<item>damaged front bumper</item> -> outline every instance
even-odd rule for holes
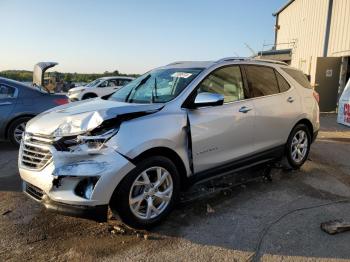
[[[104,147],[97,151],[92,152],[82,150],[70,151],[59,151],[51,144],[27,142],[22,142],[19,155],[19,169],[20,175],[23,181],[23,189],[26,194],[45,205],[47,209],[63,214],[74,216],[87,218],[99,221],[105,220],[107,216],[107,210],[110,199],[115,189],[123,177],[132,170],[135,166],[115,150],[113,146],[106,143]],[[36,158],[42,157],[41,161],[48,162],[41,165],[35,165]]]
[[[108,205],[87,206],[83,205],[79,205],[65,204],[60,202],[54,201],[47,196],[42,190],[27,182],[23,182],[23,191],[30,197],[35,200],[41,202],[45,206],[47,210],[55,212],[61,214],[76,217],[84,218],[92,220],[99,222],[103,222],[107,221]]]

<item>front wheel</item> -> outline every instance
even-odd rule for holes
[[[310,151],[311,141],[311,136],[309,130],[307,126],[303,124],[298,124],[292,131],[288,139],[286,147],[286,156],[289,166],[293,168],[293,169],[297,169],[301,167],[307,159]]]
[[[135,228],[141,228],[146,229],[154,226],[160,223],[171,211],[178,198],[180,187],[180,181],[178,172],[176,167],[170,159],[160,156],[155,156],[143,160],[126,176],[118,186],[112,197],[110,205],[112,210],[118,213],[123,222]]]

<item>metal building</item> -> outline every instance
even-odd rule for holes
[[[309,76],[311,83],[320,94],[321,99],[320,106],[322,111],[332,111],[336,110],[337,101],[350,75],[350,0],[290,0],[279,10],[273,15],[276,17],[274,50],[278,53],[282,51],[290,50],[290,65],[301,70]]]

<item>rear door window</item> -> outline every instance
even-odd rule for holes
[[[116,79],[112,79],[108,81],[108,86],[111,87],[118,86],[118,80]]]
[[[276,94],[279,93],[279,89],[275,73],[273,68],[262,66],[246,65],[245,70],[247,78],[249,90],[250,90],[250,97],[258,97]]]
[[[305,88],[312,89],[310,83],[305,75],[300,71],[294,69],[288,68],[282,68],[282,70],[286,72],[289,75],[297,82],[302,86]]]
[[[128,79],[119,79],[118,82],[118,86],[124,86],[130,82],[132,81]]]

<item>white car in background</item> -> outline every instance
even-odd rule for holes
[[[111,94],[121,87],[135,79],[131,77],[114,76],[116,77],[105,77],[99,78],[91,82],[84,86],[80,86],[70,89],[67,94],[68,97],[71,102],[76,101],[105,96]]]
[[[350,127],[350,79],[349,79],[339,100],[338,107],[338,117],[337,122],[341,124],[346,125]]]

